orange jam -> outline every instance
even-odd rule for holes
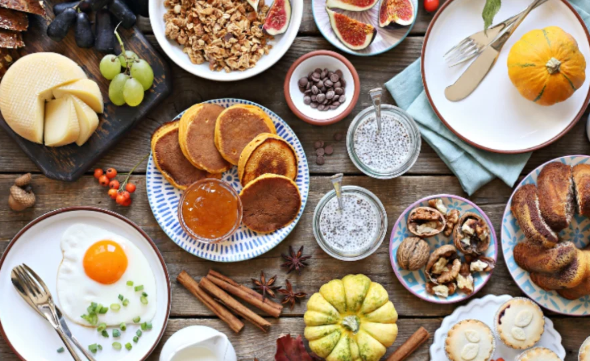
[[[229,185],[221,181],[214,179],[205,179],[191,185],[184,193],[181,200],[180,211],[183,223],[183,228],[188,228],[188,232],[200,239],[212,241],[216,241],[229,237],[238,227],[241,220],[241,203],[237,194]]]

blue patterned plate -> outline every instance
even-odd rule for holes
[[[526,295],[548,310],[571,316],[586,316],[590,314],[590,296],[585,296],[577,300],[568,300],[560,296],[554,291],[545,291],[531,281],[529,272],[522,269],[517,265],[513,257],[513,248],[518,242],[523,241],[525,237],[510,209],[512,195],[507,204],[503,217],[501,231],[501,241],[504,258],[510,273],[516,283]],[[560,240],[569,240],[575,243],[578,248],[583,248],[587,245],[590,234],[590,219],[576,214],[570,226],[559,234]],[[573,166],[583,163],[590,164],[590,156],[574,155],[561,157],[541,165],[524,178],[517,188],[526,184],[536,184],[537,178],[541,170],[546,164],[556,161]]]
[[[156,167],[151,155],[148,162],[146,185],[149,203],[155,218],[164,232],[177,244],[186,251],[192,254],[208,260],[220,262],[233,262],[251,259],[267,252],[282,242],[294,228],[302,214],[308,198],[309,186],[309,171],[306,157],[302,146],[298,138],[288,124],[272,111],[258,104],[244,100],[227,98],[207,101],[207,103],[212,103],[227,107],[237,104],[245,104],[257,106],[266,112],[274,122],[278,135],[284,138],[294,148],[298,158],[298,172],[296,183],[300,191],[302,198],[301,208],[294,222],[283,228],[269,234],[260,234],[252,231],[243,225],[238,230],[232,237],[217,244],[209,244],[201,243],[191,238],[180,226],[177,213],[178,203],[180,199],[181,191],[175,188],[164,178]],[[239,194],[242,188],[237,173],[237,167],[233,167],[223,174],[221,179],[231,184]],[[174,120],[180,119],[184,112],[182,112]]]
[[[407,229],[407,222],[410,211],[417,207],[424,206],[428,206],[428,200],[436,198],[442,199],[443,203],[449,210],[456,209],[460,211],[461,215],[467,212],[472,212],[482,217],[487,223],[491,231],[492,240],[485,256],[497,260],[497,240],[493,225],[485,213],[476,205],[472,202],[464,198],[455,195],[443,194],[426,197],[411,205],[403,212],[394,225],[391,236],[389,251],[391,264],[395,273],[401,284],[413,294],[422,299],[433,303],[444,304],[449,304],[459,302],[469,298],[477,293],[488,281],[491,277],[492,272],[482,273],[477,272],[473,273],[474,281],[474,291],[470,296],[458,291],[447,298],[442,298],[435,295],[428,294],[425,289],[427,281],[423,268],[417,271],[410,271],[404,270],[398,265],[396,256],[398,248],[401,243],[405,238],[413,236]],[[452,238],[444,236],[442,233],[426,239],[432,251],[444,245],[453,244]]]

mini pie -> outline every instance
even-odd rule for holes
[[[590,361],[590,337],[588,337],[584,342],[581,347],[579,353],[579,361]]]
[[[560,357],[552,351],[546,348],[542,347],[537,347],[530,349],[519,355],[517,359],[519,361],[562,361]]]
[[[487,361],[491,359],[495,348],[495,339],[490,327],[478,320],[468,319],[455,324],[448,333],[445,343],[445,351],[450,361]]]
[[[495,318],[495,325],[497,333],[502,342],[509,347],[516,349],[526,349],[535,345],[540,339],[544,331],[545,321],[543,313],[539,306],[529,299],[525,298],[514,298],[500,307]]]

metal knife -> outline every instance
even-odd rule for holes
[[[55,305],[55,309],[59,324],[61,328],[64,333],[76,346],[84,355],[89,361],[96,361],[90,353],[86,349],[83,345],[80,344],[78,340],[74,337],[69,328],[64,318],[60,309]]]
[[[448,100],[455,102],[465,99],[478,87],[494,65],[498,58],[503,47],[507,41],[524,19],[539,3],[543,2],[543,0],[535,0],[519,17],[514,24],[508,27],[502,35],[485,49],[469,67],[459,78],[454,84],[445,89],[445,95]]]

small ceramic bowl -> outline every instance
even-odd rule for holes
[[[351,63],[341,55],[332,51],[320,50],[307,53],[295,61],[290,68],[287,74],[284,85],[284,92],[287,103],[290,108],[297,117],[306,122],[315,125],[324,126],[333,124],[343,119],[351,112],[359,98],[360,90],[360,82],[358,73]],[[333,110],[322,111],[313,108],[309,105],[304,104],[304,94],[299,90],[298,83],[299,79],[306,77],[316,68],[327,69],[332,71],[341,70],[346,84],[345,91],[346,101],[337,108]]]

